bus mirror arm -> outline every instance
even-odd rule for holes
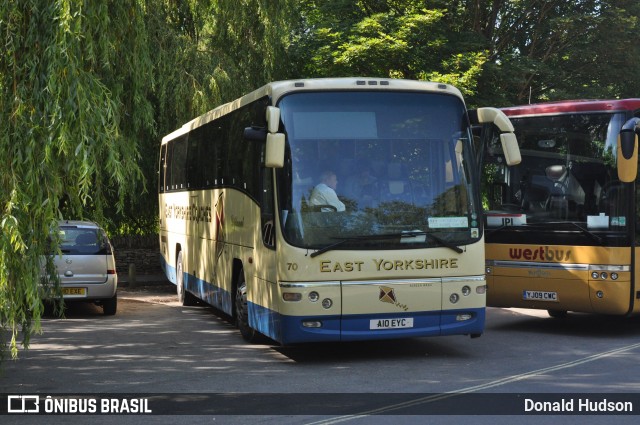
[[[267,129],[263,127],[250,126],[244,129],[244,133],[243,134],[244,140],[252,142],[265,142],[267,135]]]
[[[632,118],[624,124],[619,134],[617,150],[617,162],[618,176],[619,180],[625,183],[634,182],[637,176],[638,152],[638,134],[640,131],[640,118]]]

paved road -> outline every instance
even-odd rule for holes
[[[218,399],[200,403],[201,416],[91,416],[91,423],[172,423],[189,421],[199,423],[287,423],[348,424],[388,423],[391,414],[395,423],[550,423],[601,423],[609,417],[545,416],[411,416],[406,413],[424,413],[426,406],[438,406],[436,398],[447,392],[477,394],[596,393],[640,393],[640,320],[571,314],[565,321],[547,318],[546,313],[524,310],[488,309],[487,331],[481,338],[471,339],[461,336],[376,342],[279,347],[265,339],[263,344],[246,344],[226,318],[208,307],[180,307],[169,285],[121,291],[118,315],[111,317],[102,316],[100,308],[90,305],[80,305],[68,310],[66,319],[46,318],[43,322],[44,334],[33,338],[30,350],[22,352],[18,361],[5,363],[0,381],[1,393],[12,394],[138,394],[187,394],[192,398],[196,394],[237,393],[273,393],[277,399],[265,398],[260,401],[229,399],[217,408]],[[87,417],[75,416],[0,416],[1,423],[84,423]],[[319,413],[317,403],[333,410],[330,416],[299,416],[291,413],[295,406],[311,406],[311,414]],[[449,414],[464,412],[465,403],[478,403],[478,399],[459,397],[446,407]],[[237,413],[237,402],[247,403],[247,413],[257,416],[221,416],[216,414],[223,406]],[[340,412],[340,404],[363,403],[361,411]],[[614,423],[636,423],[638,417],[616,416]],[[274,409],[268,407],[284,404],[285,415],[270,416]],[[310,394],[306,400],[279,395],[292,393]],[[485,401],[500,404],[502,395]],[[417,402],[399,409],[408,399]],[[640,401],[633,406],[640,412]]]

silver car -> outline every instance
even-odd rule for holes
[[[95,223],[87,221],[60,221],[59,226],[59,234],[61,255],[54,255],[54,260],[61,286],[62,293],[65,303],[79,301],[90,301],[102,306],[105,315],[115,315],[117,308],[117,284],[118,280],[112,246],[104,230]]]

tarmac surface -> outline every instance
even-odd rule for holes
[[[157,303],[168,304],[178,304],[176,290],[176,286],[172,283],[162,274],[156,275],[136,275],[133,284],[129,280],[129,276],[125,274],[124,276],[119,275],[118,288],[118,297],[122,299],[134,299]]]

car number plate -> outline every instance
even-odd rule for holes
[[[523,293],[523,300],[534,301],[559,302],[557,292],[541,291],[532,291],[525,290]]]
[[[390,318],[386,319],[376,319],[370,320],[370,330],[388,329],[413,328],[413,318]]]
[[[77,297],[85,297],[86,295],[86,288],[80,287],[82,288],[72,288],[66,287],[68,288],[62,288],[62,293],[64,297],[70,297],[68,298]]]

